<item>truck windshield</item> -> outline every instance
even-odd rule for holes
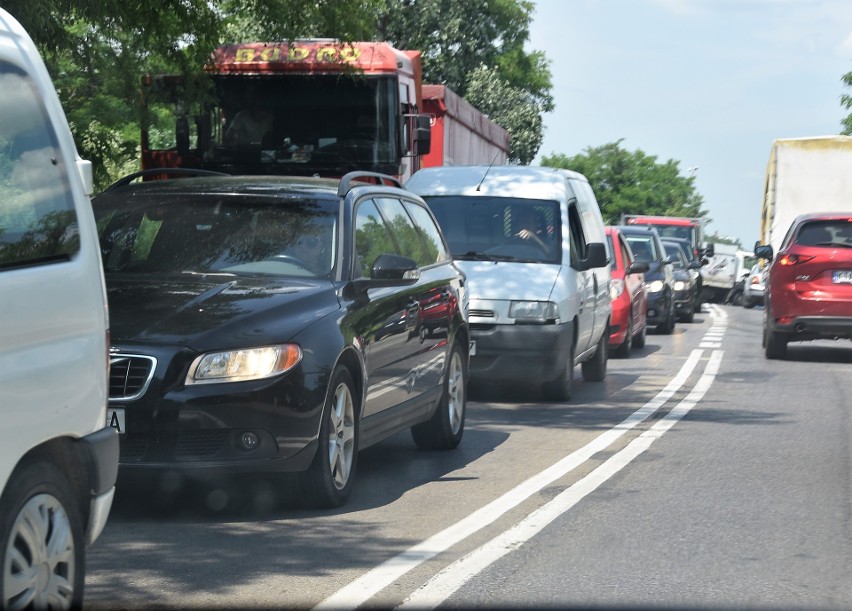
[[[673,237],[687,240],[690,244],[697,245],[697,241],[694,227],[687,225],[679,225],[653,224],[661,237]]]
[[[552,263],[561,262],[561,226],[558,201],[511,198],[487,197],[447,196],[426,198],[445,235],[454,258]]]
[[[188,154],[184,159],[195,167],[245,173],[270,173],[331,175],[353,169],[363,169],[395,174],[399,172],[400,148],[398,88],[394,77],[351,74],[296,75],[275,73],[257,76],[238,74],[213,75],[213,96],[201,108],[180,98],[180,83],[170,85],[162,81],[153,83],[146,92],[151,152],[180,148],[175,126],[182,112],[190,133]]]

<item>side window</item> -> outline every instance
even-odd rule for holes
[[[374,201],[368,200],[359,204],[356,212],[355,227],[355,238],[356,264],[355,274],[365,277],[369,277],[372,266],[378,256],[382,254],[400,254],[394,241]]]
[[[443,235],[430,214],[428,210],[418,203],[414,202],[405,201],[404,205],[411,216],[425,245],[427,257],[427,261],[425,264],[445,262],[450,259],[449,252],[444,240]]]
[[[376,204],[389,226],[391,232],[399,249],[399,254],[412,259],[421,267],[436,263],[437,254],[434,248],[430,248],[422,237],[422,231],[415,226],[411,218],[400,200],[389,198],[381,198],[376,200]]]
[[[623,237],[619,237],[619,247],[621,251],[622,260],[623,260],[625,269],[629,268],[630,265],[632,265],[634,258],[630,249]]]
[[[570,239],[571,257],[572,262],[587,258],[587,243],[576,202],[572,202],[569,206],[568,212]]]
[[[586,233],[586,238],[588,242],[606,242],[604,238],[602,217],[593,191],[589,184],[585,182],[576,180],[571,180],[571,186],[576,195],[582,220]]]
[[[0,63],[0,149],[0,269],[40,264],[52,261],[69,259],[79,248],[78,225],[70,186],[57,139],[34,85],[28,76],[16,67]]]

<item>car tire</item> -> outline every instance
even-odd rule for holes
[[[416,425],[411,428],[412,437],[418,448],[428,450],[447,450],[457,448],[463,436],[466,412],[466,384],[467,378],[466,357],[455,343],[448,357],[446,373],[443,384],[442,396],[437,408],[430,420]]]
[[[668,314],[665,322],[658,327],[658,331],[663,334],[667,335],[672,333],[674,329],[675,323],[675,315],[673,305],[673,301],[670,301],[670,305]]]
[[[691,323],[694,321],[694,307],[688,307],[684,312],[681,318],[682,322]]]
[[[634,336],[632,343],[632,347],[635,349],[640,349],[644,348],[646,344],[647,326],[647,321],[643,325],[639,333]]]
[[[34,462],[25,466],[10,478],[0,506],[0,544],[3,572],[0,578],[0,608],[78,608],[82,607],[85,570],[83,523],[79,507],[67,478],[54,466],[45,462]]]
[[[358,423],[353,380],[349,370],[339,364],[333,371],[323,411],[317,452],[310,466],[302,475],[302,491],[306,502],[309,506],[317,508],[331,508],[343,506],[350,496],[356,471],[359,445],[358,430]]]
[[[633,340],[633,316],[631,311],[628,315],[628,326],[625,340],[613,350],[613,355],[619,358],[627,358],[632,348]]]
[[[748,299],[744,298],[742,306],[746,309],[751,309],[755,307],[756,303],[750,299]]]
[[[766,325],[764,331],[764,345],[766,358],[776,360],[785,359],[787,350],[787,337],[785,334],[770,330]]]
[[[572,342],[569,355],[565,366],[558,376],[554,380],[547,382],[543,385],[543,394],[546,400],[561,402],[570,400],[572,396],[574,383],[574,370],[575,366],[574,361],[574,347]]]
[[[599,382],[604,380],[606,376],[606,372],[608,356],[608,343],[607,339],[609,335],[608,326],[600,339],[594,354],[589,360],[583,362],[581,366],[583,380],[587,382]]]

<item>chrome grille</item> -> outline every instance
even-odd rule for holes
[[[152,379],[157,359],[148,356],[120,354],[111,356],[110,367],[109,401],[131,401],[137,399],[143,395]]]

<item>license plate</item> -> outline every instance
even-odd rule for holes
[[[833,272],[833,283],[838,284],[852,284],[852,270],[839,270]]]
[[[107,412],[107,425],[116,428],[120,434],[124,434],[126,432],[125,421],[125,410],[121,408],[109,408]]]
[[[474,356],[476,353],[476,341],[472,339],[469,343],[469,356]]]

